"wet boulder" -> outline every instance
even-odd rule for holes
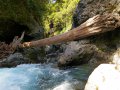
[[[120,76],[119,78],[120,74],[120,65],[112,64],[102,64],[96,68],[89,77],[86,85],[84,90],[119,90],[120,88],[119,84],[117,83],[120,83]]]
[[[8,57],[4,59],[0,60],[0,67],[14,67],[21,64],[30,63],[29,59],[24,57],[21,53],[16,53],[12,54]]]

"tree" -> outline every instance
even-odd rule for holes
[[[107,32],[107,31],[111,31],[120,26],[120,19],[119,21],[120,16],[118,15],[110,14],[106,14],[104,15],[97,15],[89,19],[85,22],[76,28],[74,28],[74,29],[67,32],[63,34],[57,35],[52,37],[39,40],[36,41],[26,42],[20,45],[20,47],[28,47],[39,46],[43,46],[47,45],[54,44],[58,43],[71,41],[76,39],[80,39],[94,35]]]

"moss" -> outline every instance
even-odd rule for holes
[[[0,37],[7,37],[7,34],[9,38],[12,35],[13,38],[16,34],[15,34],[11,32],[19,33],[20,35],[22,31],[26,31],[26,34],[30,34],[30,33],[38,31],[40,27],[43,24],[39,23],[42,22],[42,16],[44,16],[44,13],[46,8],[45,5],[49,2],[46,0],[44,2],[41,0],[0,0]],[[12,34],[10,35],[9,35],[10,33]],[[25,28],[22,27],[24,26]],[[3,39],[4,41],[4,38]]]
[[[45,56],[45,52],[44,47],[38,48],[40,47],[35,47],[37,48],[33,48],[25,49],[24,51],[25,55],[24,53],[25,57],[29,58],[30,62],[33,63],[41,63],[39,62],[44,63],[45,62],[44,58]]]
[[[7,19],[12,20],[13,20],[17,22],[24,23],[31,22],[32,21],[30,16],[31,16],[26,7],[25,8],[25,3],[21,1],[17,0],[1,0],[0,3],[0,10],[1,14],[0,15],[0,19],[2,19],[9,20]]]
[[[20,25],[18,26],[25,26],[29,29],[27,30],[25,30],[27,34],[31,34],[29,33],[35,32],[39,30],[40,26],[43,26],[46,31],[49,31],[49,22],[51,19],[53,20],[55,25],[54,26],[57,35],[64,32],[70,29],[71,29],[72,23],[72,17],[76,6],[79,0],[71,0],[73,1],[67,0],[60,0],[62,1],[57,0],[55,4],[47,2],[50,0],[44,0],[44,3],[43,0],[0,0],[0,22],[5,21],[7,22],[12,21],[18,24]],[[10,33],[11,31],[16,32],[18,31],[16,27],[16,29],[11,27],[9,27],[10,25],[10,23],[9,22],[9,26],[6,27],[6,24],[2,25],[4,26],[0,26],[0,35],[3,35],[2,32],[6,31]],[[9,31],[5,29],[8,28],[9,28],[9,30]],[[5,28],[4,30],[2,29]],[[16,30],[13,30],[14,29]]]
[[[49,27],[50,20],[52,20],[54,23],[54,28],[56,32],[56,34],[64,33],[65,32],[71,29],[72,27],[72,18],[76,7],[79,1],[80,0],[57,0],[56,3],[52,4],[54,3],[51,3],[47,6],[49,7],[48,12],[44,18],[44,22],[43,23],[45,28],[47,32],[50,30]]]

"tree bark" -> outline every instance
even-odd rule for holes
[[[21,42],[21,41],[24,37],[24,33],[25,33],[24,31],[19,39],[18,36],[15,36],[13,40],[14,41],[9,44],[4,43],[6,42],[0,42],[0,59],[6,58],[7,57],[11,54],[14,53],[14,52]]]
[[[109,31],[116,30],[114,29],[120,26],[120,16],[116,14],[117,15],[111,14],[106,14],[104,15],[97,15],[89,19],[78,27],[71,30],[67,32],[60,35],[57,35],[52,37],[39,40],[35,41],[28,42],[24,42],[24,43],[19,45],[19,47],[23,47],[21,48],[28,47],[43,46],[47,45],[54,44],[58,43],[71,41],[76,39],[80,39],[94,35],[102,33]]]

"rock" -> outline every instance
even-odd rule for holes
[[[25,48],[22,53],[23,53],[24,57],[27,57],[31,63],[45,63],[46,62],[45,55],[45,51],[44,47],[33,47],[29,48]]]
[[[21,35],[21,34],[24,30],[28,36],[29,34],[33,33],[38,32],[42,25],[38,22],[42,22],[41,21],[42,14],[39,14],[39,13],[42,9],[40,8],[44,8],[45,10],[45,1],[43,4],[41,0],[32,1],[30,0],[21,1],[19,0],[14,1],[12,0],[1,0],[0,3],[0,7],[1,5],[0,10],[0,41],[7,41],[5,42],[10,43],[14,37],[14,36],[18,36]],[[43,5],[44,7],[41,6]],[[42,37],[42,34],[41,35]]]
[[[89,77],[89,78],[86,85],[84,90],[120,90],[120,84],[119,86],[120,80],[120,66],[119,64],[119,68],[116,69],[116,64],[102,64],[96,68]]]
[[[17,53],[12,54],[6,58],[5,59],[1,59],[0,62],[0,67],[13,67],[18,65],[21,64],[36,63],[45,63],[47,59],[45,57],[45,52],[44,47],[31,47],[33,48],[29,48],[19,49],[21,50],[17,49],[19,50],[15,52]]]
[[[72,66],[84,64],[88,63],[92,66],[95,65],[95,66],[103,62],[106,62],[107,58],[108,60],[108,55],[105,53],[99,50],[96,45],[92,44],[91,45],[89,40],[81,40],[79,41],[74,41],[70,43],[67,45],[65,50],[60,57],[59,61],[58,62],[58,66]]]
[[[81,24],[87,20],[89,18],[94,16],[98,14],[110,13],[115,12],[113,13],[118,13],[120,10],[119,6],[120,2],[119,0],[98,0],[100,1],[96,0],[80,0],[80,2],[79,2],[74,15],[73,18],[74,26],[77,26]]]
[[[64,49],[65,51],[66,45],[64,44],[58,44],[54,45],[46,46],[45,50],[46,54],[47,63],[56,63],[58,60],[61,54],[62,52],[63,54]]]
[[[21,53],[15,53],[13,54],[12,54],[8,57],[6,59],[0,60],[0,67],[12,67],[16,66],[20,64],[30,63],[29,59],[28,59],[24,57],[23,56]]]
[[[113,55],[113,58],[111,62],[115,64],[120,64],[120,46]]]
[[[72,42],[67,45],[65,50],[60,57],[59,61],[58,62],[58,66],[71,66],[84,64],[88,64],[95,67],[102,63],[106,63],[110,62],[113,58],[114,53],[116,52],[118,48],[117,46],[120,42],[120,28],[117,28],[117,30],[94,36],[89,37],[84,39],[85,40],[77,40],[73,42]],[[84,0],[80,0],[80,2],[79,2],[73,17],[73,28],[77,27],[78,26],[84,22],[89,18],[93,17],[94,15],[108,13],[118,13],[118,15],[120,10],[119,7],[120,1],[118,0]],[[81,43],[84,42],[86,43]]]

